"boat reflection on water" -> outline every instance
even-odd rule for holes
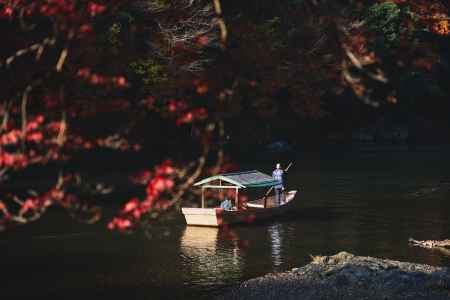
[[[203,285],[228,284],[233,283],[242,276],[243,266],[243,260],[236,234],[218,228],[187,226],[182,235],[180,247],[182,259],[184,260],[183,266],[187,270],[183,270],[183,274],[189,277],[189,281],[194,284]]]
[[[282,224],[278,223],[272,225],[268,228],[268,232],[270,237],[271,247],[271,253],[273,265],[275,271],[278,271],[283,262],[282,255],[283,231]]]

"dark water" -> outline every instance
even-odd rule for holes
[[[412,237],[419,239],[441,239],[450,237],[450,155],[446,150],[422,149],[414,152],[400,151],[326,151],[314,154],[301,154],[288,174],[288,186],[300,188],[298,210],[290,217],[280,221],[233,228],[229,231],[207,228],[186,227],[180,223],[169,226],[156,226],[146,235],[116,235],[99,228],[78,225],[62,214],[56,213],[31,226],[37,227],[32,235],[9,235],[0,240],[2,292],[9,299],[44,297],[48,299],[191,299],[208,298],[221,292],[227,287],[243,280],[275,271],[283,271],[308,263],[311,255],[330,255],[344,250],[352,253],[450,267],[450,257],[437,252],[407,246],[407,238]],[[261,164],[256,167],[267,172],[271,169],[270,165]]]

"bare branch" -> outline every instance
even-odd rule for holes
[[[56,70],[57,72],[61,72],[63,66],[68,54],[68,48],[64,48],[61,52],[60,56],[59,57],[58,61],[56,65]]]
[[[418,246],[426,248],[445,247],[446,247],[450,248],[450,241],[449,239],[443,240],[426,240],[420,241],[422,240],[416,240],[412,238],[409,238],[408,242],[413,245],[416,246]]]
[[[10,100],[9,102],[8,100],[4,106],[4,113],[2,123],[0,128],[0,132],[5,131],[7,128],[7,126],[9,118],[9,111],[11,104]]]
[[[25,135],[27,124],[27,104],[30,91],[31,93],[32,87],[31,85],[28,85],[24,91],[22,95],[21,109],[22,127],[22,136],[26,136]],[[22,145],[24,146],[24,139]]]
[[[66,139],[67,122],[66,119],[66,113],[64,110],[62,113],[61,125],[59,129],[58,134],[56,139],[56,143],[61,147],[64,143]]]
[[[15,54],[5,59],[4,63],[0,63],[0,67],[4,65],[8,67],[18,58],[32,52],[36,51],[36,60],[39,60],[42,54],[45,47],[48,46],[54,46],[56,42],[56,40],[53,36],[52,38],[48,37],[44,39],[43,38],[42,42],[33,44],[30,46],[26,48],[20,49],[15,52]]]
[[[432,250],[436,250],[445,255],[450,256],[450,240],[446,239],[447,240],[428,240],[422,241],[409,238],[408,243],[413,246],[416,246]]]

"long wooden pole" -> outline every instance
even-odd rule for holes
[[[219,201],[224,201],[224,197],[223,190],[224,189],[220,188],[219,197],[222,199]],[[222,186],[222,181],[223,180],[219,179],[219,186]]]
[[[204,203],[205,205],[204,200],[204,187],[202,187],[202,200],[201,198],[202,202],[202,208],[204,208]]]
[[[238,187],[236,187],[236,191],[235,204],[237,211],[238,209],[238,190],[239,192]]]
[[[269,190],[266,193],[264,197],[264,208],[266,208],[267,200],[268,195],[269,195],[273,188],[273,186],[271,186]],[[289,169],[293,164],[293,162],[290,162],[286,168],[285,167],[284,172],[287,172]]]

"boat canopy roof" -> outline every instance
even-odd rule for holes
[[[211,182],[218,180],[228,183],[236,187],[241,188],[245,188],[268,187],[273,186],[281,184],[280,180],[275,180],[269,175],[256,170],[252,170],[250,171],[246,171],[220,174],[210,177],[204,179],[195,183],[194,186],[198,186],[205,185]],[[205,187],[221,188],[221,186],[215,186],[209,185]]]

